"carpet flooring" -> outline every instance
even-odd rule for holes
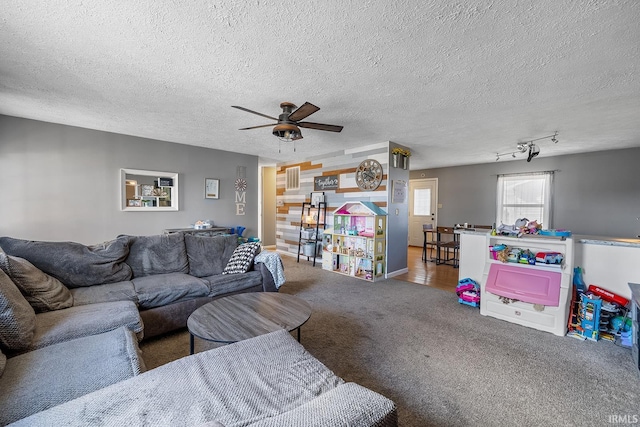
[[[353,381],[387,396],[397,404],[400,426],[591,426],[615,425],[621,421],[640,420],[640,375],[633,365],[630,350],[605,341],[593,342],[561,337],[480,315],[479,310],[458,303],[455,294],[421,285],[392,279],[371,283],[325,271],[306,262],[283,256],[287,281],[279,290],[305,299],[312,305],[313,315],[302,328],[302,343],[308,351],[346,381]],[[142,343],[143,357],[150,369],[188,354],[189,334],[184,330]],[[208,349],[214,346],[196,339],[196,352]]]

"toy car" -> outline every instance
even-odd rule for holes
[[[561,264],[563,260],[563,254],[556,252],[537,252],[536,255],[536,262],[540,263],[549,264]]]

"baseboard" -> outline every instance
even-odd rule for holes
[[[409,272],[409,269],[407,268],[402,268],[404,269],[397,270],[393,272],[387,272],[386,277],[387,278],[391,278],[400,275],[405,274]]]

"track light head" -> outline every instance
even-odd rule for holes
[[[529,148],[529,154],[527,160],[527,162],[529,162],[535,157],[538,155],[539,155],[540,149],[535,144],[531,144],[531,145]]]

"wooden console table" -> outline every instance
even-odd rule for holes
[[[226,227],[214,227],[206,229],[182,228],[168,229],[163,230],[163,234],[168,234],[179,233],[192,235],[209,236],[209,237],[227,234],[230,234],[230,228]]]

